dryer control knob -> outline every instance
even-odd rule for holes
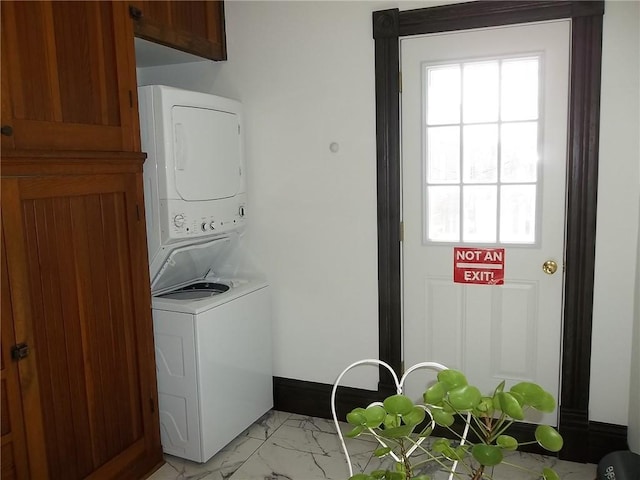
[[[179,214],[175,216],[173,220],[174,221],[174,225],[179,228],[183,226],[185,222],[185,220],[184,215],[180,214]]]
[[[209,228],[212,230],[216,229],[215,228],[215,222],[213,221],[212,220],[209,224]]]
[[[201,225],[201,227],[202,231],[206,231],[208,227],[208,224],[205,222],[204,221]]]

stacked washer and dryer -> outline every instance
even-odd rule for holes
[[[246,221],[245,165],[243,152],[241,103],[229,99],[157,85],[139,87],[139,99],[142,148],[148,154],[144,167],[145,199],[162,444],[164,452],[197,462],[205,462],[273,406],[270,302],[268,285],[262,276],[251,269],[241,242]]]

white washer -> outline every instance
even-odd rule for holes
[[[194,245],[177,247],[168,255],[164,266],[152,282],[152,300],[162,443],[164,452],[198,462],[205,462],[273,406],[270,302],[267,283],[259,279],[222,278],[206,274],[215,262],[225,258],[234,242],[233,235]]]
[[[241,103],[230,99],[158,85],[139,87],[139,104],[142,145],[147,157],[144,166],[145,206],[149,255],[162,443],[164,452],[198,462],[205,462],[273,406],[270,304],[267,283],[247,263],[247,256],[240,247],[241,232],[246,222],[245,170]]]

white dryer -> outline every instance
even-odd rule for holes
[[[241,105],[235,101],[215,96],[155,85],[139,87],[142,147],[148,156],[144,166],[145,196],[162,445],[164,452],[198,462],[205,462],[273,406],[270,291],[264,277],[246,267],[240,240],[246,217]]]

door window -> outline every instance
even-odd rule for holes
[[[540,136],[541,126],[539,81],[541,55],[514,57],[506,57],[441,64],[425,64],[423,72],[423,96],[425,103],[424,195],[425,203],[424,230],[424,243],[474,243],[535,245],[539,237],[538,229],[540,162]]]

